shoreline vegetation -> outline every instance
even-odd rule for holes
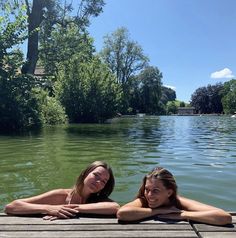
[[[124,115],[138,112],[153,115],[166,115],[179,114],[179,108],[192,107],[197,114],[233,114],[236,110],[236,78],[222,84],[210,85],[196,89],[192,94],[190,103],[176,100],[176,91],[163,85],[163,74],[156,65],[150,65],[149,60],[142,48],[135,40],[131,39],[128,29],[121,27],[104,37],[103,47],[100,52],[96,52],[93,41],[87,30],[92,17],[99,16],[105,4],[103,0],[90,2],[86,1],[77,9],[73,9],[59,2],[41,1],[32,0],[30,5],[27,0],[25,5],[16,1],[0,3],[1,18],[0,23],[0,113],[0,132],[22,131],[40,128],[44,125],[51,125],[67,123],[103,123],[119,114]],[[18,47],[28,39],[27,55]],[[74,15],[76,11],[79,15]]]

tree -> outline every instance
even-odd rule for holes
[[[167,104],[167,114],[176,114],[178,110],[178,108],[175,102],[176,101],[169,101]]]
[[[0,98],[0,131],[4,131],[6,132],[20,130],[24,130],[32,128],[37,128],[41,126],[43,122],[53,124],[60,122],[64,119],[65,121],[65,115],[63,109],[55,99],[42,96],[48,94],[41,89],[41,83],[32,76],[30,75],[21,74],[19,70],[23,63],[23,53],[15,47],[27,38],[27,18],[25,14],[26,9],[24,6],[20,6],[16,3],[12,4],[8,3],[4,5],[1,1],[0,3],[4,10],[1,18],[0,16]]]
[[[169,101],[174,101],[176,98],[176,92],[172,89],[168,87],[162,86],[162,95],[161,100],[164,105],[167,105],[165,104]]]
[[[99,58],[95,58],[85,63],[80,61],[80,57],[75,57],[74,57],[61,65],[61,69],[58,74],[58,80],[55,86],[55,91],[56,95],[64,106],[70,122],[76,123],[81,122],[102,122],[109,118],[113,117],[118,111],[120,98],[121,98],[119,85],[115,81],[114,75],[108,70],[107,66],[100,62]]]
[[[209,103],[210,113],[222,113],[223,111],[222,99],[222,95],[223,85],[220,83],[219,83],[215,85],[208,85],[207,88],[209,100]]]
[[[92,45],[93,41],[86,30],[90,23],[90,17],[94,16],[95,17],[99,15],[102,11],[104,4],[104,0],[81,0],[78,4],[78,10],[73,10],[72,4],[66,4],[63,6],[58,5],[56,6],[51,6],[49,11],[45,12],[46,21],[43,21],[40,34],[40,60],[44,67],[46,72],[53,75],[57,73],[58,67],[58,63],[68,60],[76,53],[76,54],[80,53],[85,61],[90,60],[95,50]],[[74,15],[72,15],[73,12],[78,12]]]
[[[43,10],[46,6],[46,0],[34,0],[32,3],[32,8],[30,8],[29,0],[25,0],[26,6],[27,4],[28,25],[28,47],[27,51],[26,62],[23,66],[22,69],[22,73],[25,73],[34,74],[34,73],[38,58],[38,49],[39,33],[38,29],[43,19]]]
[[[209,113],[222,113],[223,109],[221,101],[222,96],[221,91],[223,87],[222,84],[217,84],[215,85],[209,85],[206,87],[201,87],[199,88],[192,94],[191,99],[191,106],[195,107],[195,110],[199,113],[204,113],[202,114]]]
[[[6,79],[10,77],[14,76],[17,69],[23,62],[23,56],[21,52],[15,48],[19,44],[23,42],[27,37],[27,32],[25,31],[26,25],[25,7],[21,6],[18,10],[18,6],[14,4],[0,2],[1,9],[0,10],[1,15],[0,20],[0,75]]]
[[[234,114],[236,111],[236,79],[233,79],[229,81],[225,83],[224,82],[222,93],[222,101],[224,112],[227,114]]]
[[[110,35],[104,36],[104,46],[101,52],[101,56],[104,61],[109,67],[116,76],[119,83],[124,87],[128,81],[131,76],[136,74],[146,66],[147,66],[148,58],[144,54],[142,48],[138,44],[138,43],[129,39],[129,34],[126,28],[123,27],[118,29]]]
[[[77,10],[72,8],[72,3],[67,4],[67,1],[63,1],[63,5],[60,0],[9,0],[10,4],[17,6],[21,6],[26,5],[27,9],[26,13],[28,17],[28,41],[26,61],[22,68],[22,73],[26,73],[33,74],[37,63],[39,51],[39,38],[42,33],[41,28],[44,22],[48,29],[44,33],[44,40],[46,39],[50,40],[50,33],[55,24],[59,24],[64,27],[69,23],[73,22],[79,26],[83,32],[89,24],[89,18],[92,16],[98,16],[101,11],[104,4],[104,0],[81,0],[78,6]],[[0,3],[1,7],[5,2],[1,0]],[[18,8],[16,6],[15,10]]]
[[[0,103],[0,131],[5,131],[20,130],[29,127],[37,127],[41,125],[39,105],[37,98],[37,93],[35,90],[36,83],[33,77],[21,75],[19,74],[18,69],[23,63],[23,53],[14,47],[25,40],[27,36],[25,31],[26,23],[25,10],[24,6],[19,7],[17,4],[13,4],[0,2],[4,10],[1,18],[0,16]]]
[[[147,113],[154,114],[158,114],[160,110],[161,96],[161,90],[162,84],[161,80],[162,78],[162,74],[157,67],[154,67],[150,66],[148,67],[147,67],[140,73],[138,77],[140,82],[141,82],[140,88],[141,94],[141,111]]]
[[[40,107],[38,97],[38,92],[35,87],[36,87],[36,83],[34,78],[28,75],[20,75],[15,77],[10,80],[4,80],[4,78],[0,77],[0,102],[1,100],[0,109],[0,131],[10,131],[23,130],[27,128],[33,128],[40,127],[42,123],[40,111]]]
[[[195,109],[198,113],[202,114],[203,113],[209,113],[209,107],[208,109],[209,102],[209,98],[207,92],[207,88],[205,87],[199,87],[191,96],[191,106],[195,107]]]
[[[40,54],[40,62],[44,67],[45,71],[50,75],[54,75],[58,72],[59,68],[58,67],[61,63],[65,62],[76,54],[76,55],[80,57],[81,61],[85,62],[91,60],[94,50],[93,44],[93,40],[89,37],[87,33],[82,33],[78,27],[74,22],[72,22],[65,27],[64,27],[59,24],[54,25],[51,32],[51,38],[41,39]]]

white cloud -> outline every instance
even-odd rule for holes
[[[234,76],[232,71],[228,68],[226,68],[222,69],[222,70],[211,73],[211,76],[210,77],[215,79],[226,78],[232,78],[236,77]]]
[[[171,89],[175,91],[176,89],[176,87],[168,85],[163,85],[163,86]]]

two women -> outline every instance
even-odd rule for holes
[[[140,220],[157,215],[160,218],[183,220],[189,220],[218,225],[223,225],[233,222],[230,214],[221,209],[179,196],[177,194],[177,186],[173,175],[166,169],[159,167],[153,170],[151,173],[144,177],[143,182],[136,199],[120,208],[118,204],[108,198],[112,191],[114,186],[114,178],[111,168],[105,163],[97,161],[88,166],[79,176],[76,184],[73,189],[63,189],[55,190],[33,197],[24,199],[16,200],[6,206],[5,212],[9,214],[32,214],[39,213],[47,215],[43,219],[71,218],[75,216],[79,213],[108,214],[117,214],[118,220],[131,221]]]

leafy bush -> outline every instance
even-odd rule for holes
[[[65,108],[67,114],[70,122],[76,123],[81,122],[102,122],[116,115],[120,100],[120,88],[111,72],[108,69],[106,65],[102,64],[98,58],[93,59],[89,62],[83,63],[76,57],[64,64],[59,72],[57,82],[55,88],[55,92],[60,101]]]
[[[42,94],[41,110],[43,123],[46,124],[52,125],[59,124],[63,124],[67,122],[67,117],[65,113],[65,110],[60,103],[55,97],[49,97],[45,91],[42,91],[41,96]]]
[[[40,113],[40,109],[39,105],[38,94],[35,88],[35,80],[32,76],[26,75],[20,75],[15,77],[11,79],[5,78],[1,75],[0,76],[0,131],[10,131],[26,129],[27,128],[40,127],[42,123]]]
[[[234,79],[233,79],[229,81],[225,83],[224,82],[222,93],[223,96],[222,101],[224,112],[227,114],[234,114],[236,111],[236,80]]]

